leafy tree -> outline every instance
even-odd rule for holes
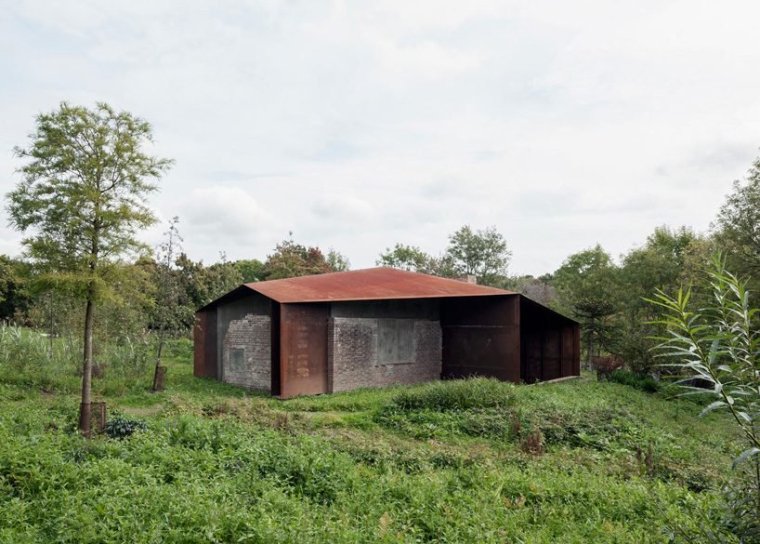
[[[528,275],[510,278],[505,282],[504,287],[511,290],[518,292],[535,301],[549,307],[555,307],[557,304],[557,292],[554,286],[551,285],[551,278],[546,276],[542,276],[538,278]]]
[[[661,327],[654,323],[659,317],[659,308],[646,302],[645,297],[649,297],[657,289],[668,292],[673,292],[680,287],[690,285],[695,296],[701,296],[708,279],[707,272],[709,243],[686,226],[675,230],[664,226],[655,229],[643,246],[632,250],[623,257],[620,273],[621,291],[620,335],[618,340],[611,350],[621,355],[630,368],[639,373],[646,373],[654,368],[655,362],[652,350],[654,343],[651,338],[662,333]]]
[[[433,273],[435,266],[435,259],[418,247],[396,243],[393,249],[386,248],[385,252],[380,254],[375,263],[379,266],[383,266],[395,268],[408,271],[426,273]]]
[[[266,272],[264,263],[257,259],[249,259],[247,260],[238,260],[233,263],[240,274],[242,278],[242,283],[249,283],[258,281],[262,281],[266,279]]]
[[[503,283],[511,257],[511,253],[503,236],[493,226],[482,230],[474,231],[468,224],[450,235],[446,254],[455,272],[459,275],[476,275],[479,284],[493,285]]]
[[[9,257],[5,255],[0,255],[0,321],[9,321],[15,319],[21,315],[25,314],[30,303],[30,298],[27,286],[29,278],[29,266],[21,261]]]
[[[608,319],[617,311],[619,289],[618,284],[617,269],[610,256],[598,243],[594,248],[582,251],[569,256],[558,270],[554,272],[552,283],[558,292],[562,307],[573,315],[580,321],[586,338],[589,365],[596,345],[600,348],[609,348],[614,329]]]
[[[189,316],[183,315],[183,307],[180,303],[181,293],[177,275],[174,270],[176,256],[180,250],[183,240],[178,229],[179,218],[175,216],[169,223],[169,228],[165,235],[165,239],[157,252],[156,273],[156,280],[157,292],[154,319],[158,333],[157,349],[152,390],[157,391],[163,389],[163,376],[166,371],[162,367],[162,353],[167,335],[175,333],[182,327],[182,323],[187,321]]]
[[[744,183],[735,180],[732,190],[720,210],[716,222],[717,236],[733,269],[741,275],[750,275],[760,282],[760,157],[751,166]]]
[[[151,141],[151,127],[147,122],[126,112],[118,112],[105,103],[100,103],[93,109],[62,103],[56,111],[38,115],[29,147],[16,147],[15,154],[26,162],[20,169],[23,179],[8,196],[11,224],[28,235],[23,242],[29,256],[44,267],[48,273],[72,285],[85,302],[82,394],[79,427],[84,434],[89,435],[95,308],[109,286],[108,274],[114,271],[111,262],[124,254],[142,248],[136,239],[137,231],[152,224],[155,219],[146,202],[147,195],[157,189],[154,182],[170,167],[171,161],[146,154],[143,147]]]
[[[280,242],[265,263],[266,279],[277,279],[325,273],[335,271],[321,250],[317,247],[307,247],[295,242],[291,239]]]
[[[327,253],[326,260],[329,266],[332,271],[337,272],[348,271],[350,268],[350,262],[348,258],[336,250],[332,248],[330,248]]]

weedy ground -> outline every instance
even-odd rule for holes
[[[149,393],[150,371],[138,380],[106,375],[95,382],[96,395],[107,402],[110,417],[145,422],[129,437],[83,439],[73,431],[78,404],[77,377],[0,367],[0,543],[53,542],[298,542],[402,542],[553,543],[698,541],[702,532],[716,530],[714,511],[720,501],[720,490],[731,475],[730,459],[737,453],[732,428],[720,413],[699,419],[697,404],[586,377],[574,381],[534,386],[518,386],[482,379],[354,392],[281,401],[193,376],[189,350],[179,348],[168,362],[167,391]]]

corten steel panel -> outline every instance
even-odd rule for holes
[[[573,365],[573,375],[580,376],[580,326],[576,323],[573,327],[574,346]]]
[[[382,267],[369,269],[306,276],[250,283],[243,285],[203,308],[207,308],[239,296],[246,290],[257,292],[277,302],[284,303],[328,302],[335,301],[409,299],[488,296],[514,294],[509,291],[423,274]]]
[[[280,354],[281,350],[280,341],[280,304],[273,301],[271,311],[271,366],[271,394],[278,397],[281,393]]]
[[[329,314],[329,306],[320,304],[282,304],[280,308],[280,397],[285,398],[299,395],[327,393],[327,330]]]
[[[521,377],[524,382],[531,383],[542,379],[542,338],[540,332],[529,331],[525,331],[521,333],[522,361],[522,373]]]
[[[542,380],[551,380],[561,377],[561,336],[560,331],[555,324],[546,329],[543,336],[544,341],[543,348],[543,363]]]
[[[562,329],[562,349],[561,372],[562,377],[571,376],[574,374],[574,364],[573,357],[575,352],[574,347],[574,340],[573,327],[565,325]]]
[[[195,317],[194,332],[194,375],[200,377],[217,377],[216,352],[216,311],[212,309],[205,311],[197,312]]]
[[[207,322],[208,312],[197,312],[195,316],[193,333],[194,343],[194,375],[200,377],[206,377],[205,370],[206,342],[206,336],[205,332],[207,327]]]
[[[442,304],[441,315],[443,346],[442,377],[447,378],[458,378],[472,376],[487,376],[517,382],[520,378],[519,297],[515,296],[476,298],[448,300]]]

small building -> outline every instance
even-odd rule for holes
[[[411,384],[440,379],[485,376],[513,382],[536,382],[579,374],[580,347],[578,323],[517,293],[471,283],[388,268],[374,268],[244,284],[197,311],[194,333],[194,374],[253,389],[265,391],[282,398],[396,384]]]

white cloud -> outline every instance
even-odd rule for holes
[[[85,103],[103,99],[152,121],[156,139],[155,152],[177,160],[153,203],[162,218],[179,214],[187,252],[193,257],[214,260],[222,249],[230,258],[263,257],[292,230],[297,241],[338,249],[349,256],[354,266],[372,265],[378,252],[398,241],[419,245],[434,253],[443,249],[448,234],[465,223],[500,228],[514,249],[513,271],[539,274],[554,269],[569,253],[600,242],[615,255],[641,242],[655,226],[688,224],[706,230],[733,179],[742,176],[757,153],[760,118],[760,74],[752,68],[760,62],[753,31],[760,9],[755,2],[624,1],[534,2],[467,1],[281,2],[134,1],[61,3],[50,0],[18,3],[0,13],[0,119],[0,192],[6,193],[17,179],[11,146],[23,143],[37,112],[53,109],[61,99]],[[18,253],[18,234],[0,229],[0,252]],[[161,236],[158,227],[145,235],[151,243]]]

